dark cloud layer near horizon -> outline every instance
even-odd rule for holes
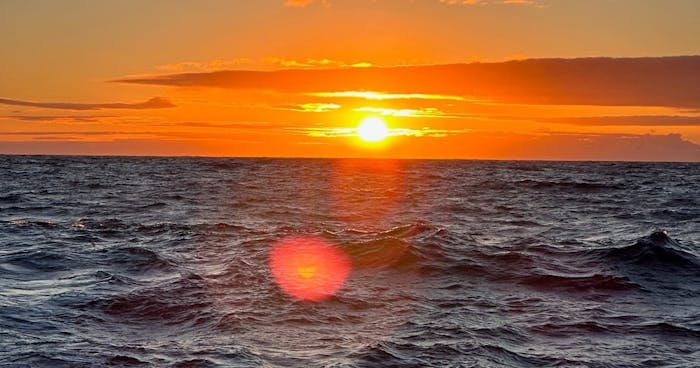
[[[443,151],[434,157],[426,150],[428,157],[479,159],[570,160],[639,161],[673,161],[696,162],[700,161],[700,145],[684,140],[679,134],[656,135],[604,134],[556,134],[532,135],[496,132],[474,132],[464,134],[452,140],[442,141]],[[47,132],[45,136],[30,140],[2,142],[4,153],[23,154],[31,154],[39,151],[45,154],[97,154],[130,155],[137,151],[141,155],[209,155],[199,149],[202,144],[195,141],[169,139],[164,141],[132,138],[119,138],[106,141],[87,141],[63,140],[56,134]],[[405,144],[395,147],[395,157],[415,158],[416,154],[416,145],[430,144],[423,139],[414,139],[407,139]],[[319,145],[314,147],[319,151],[305,151],[308,157],[335,157],[337,151],[333,146]],[[488,149],[484,151],[473,150],[483,144],[488,141]],[[259,146],[247,151],[248,155],[258,155]]]
[[[176,106],[166,99],[161,97],[154,97],[144,102],[136,103],[76,103],[54,102],[37,102],[17,100],[0,98],[0,104],[19,106],[23,106],[54,109],[73,110],[91,110],[114,109],[153,109],[174,107]]]
[[[16,119],[21,121],[34,122],[54,122],[59,121],[82,122],[97,122],[104,118],[110,118],[115,117],[110,115],[8,115],[0,117],[1,118],[12,119]]]
[[[271,90],[289,92],[309,92],[363,90],[404,93],[430,93],[458,95],[508,103],[592,105],[664,106],[688,108],[700,108],[700,56],[675,56],[670,57],[546,59],[532,59],[494,63],[483,63],[332,69],[258,71],[233,70],[197,73],[184,73],[120,78],[111,82],[184,87],[205,87]]]
[[[700,126],[700,116],[654,115],[623,115],[619,116],[592,116],[574,117],[552,118],[535,118],[533,119],[542,122],[564,123],[569,124],[590,126],[594,125],[603,126],[624,126],[628,125],[635,126]]]

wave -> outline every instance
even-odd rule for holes
[[[213,225],[207,225],[209,224],[195,226],[195,228],[202,227],[207,231],[214,230],[214,231],[229,232],[234,232],[238,231],[247,230],[245,226],[229,224],[227,223],[217,223]]]
[[[115,232],[124,231],[129,229],[132,227],[130,225],[122,220],[114,218],[109,218],[101,220],[90,218],[82,218],[73,224],[73,227],[82,229],[91,230],[98,230],[102,232]]]
[[[653,217],[659,219],[663,219],[675,221],[691,221],[700,218],[700,211],[698,206],[695,210],[685,210],[665,209],[653,211],[649,214]]]
[[[573,181],[570,182],[566,181],[544,181],[528,179],[512,182],[514,184],[518,187],[523,187],[535,189],[555,190],[559,190],[568,191],[566,190],[589,192],[627,189],[624,185],[616,183],[596,183]]]
[[[671,239],[665,231],[656,231],[651,234],[638,240],[633,244],[625,247],[593,251],[603,256],[616,262],[653,267],[659,267],[671,269],[681,269],[694,270],[700,273],[700,260],[697,255],[683,249],[675,240]]]
[[[16,354],[15,356],[5,361],[7,367],[34,367],[38,368],[75,367],[87,368],[90,367],[134,367],[163,366],[166,361],[168,366],[174,368],[213,367],[220,366],[213,361],[206,359],[194,358],[181,360],[176,357],[162,356],[155,358],[151,356],[143,357],[150,352],[151,349],[127,347],[117,344],[112,345],[110,344],[105,345],[97,344],[101,350],[107,348],[112,351],[102,353],[100,357],[90,357],[86,355],[58,353],[46,353],[36,352]],[[129,350],[134,351],[133,355],[129,355],[122,350]],[[138,354],[139,358],[133,356]]]
[[[560,366],[566,366],[571,364],[563,364],[559,359],[544,357],[532,356],[509,349],[505,346],[492,344],[483,344],[477,350],[479,363],[473,366],[496,366],[519,367],[529,367]]]
[[[59,253],[50,251],[39,250],[37,251],[25,251],[3,256],[3,261],[0,265],[0,273],[8,272],[12,276],[27,275],[31,276],[34,272],[52,272],[67,271],[78,266],[82,266],[82,262],[66,252]],[[3,265],[9,265],[9,267],[3,267]]]
[[[423,236],[433,236],[438,234],[444,231],[443,229],[429,224],[425,222],[416,222],[407,225],[397,226],[393,228],[379,233],[378,235],[382,237],[412,238],[420,235]]]
[[[626,337],[632,335],[654,335],[667,337],[696,338],[700,338],[700,330],[676,324],[664,322],[631,323],[623,324],[611,324],[590,320],[583,321],[563,322],[554,323],[550,322],[534,325],[529,328],[529,330],[538,334],[552,337],[569,336],[579,334],[606,334],[621,335]]]
[[[424,222],[416,222],[405,225],[396,226],[386,230],[372,232],[350,228],[335,232],[327,230],[322,231],[320,235],[334,242],[339,244],[352,261],[354,268],[358,269],[375,268],[394,268],[413,267],[427,259],[427,248],[415,245],[443,234],[444,230]]]
[[[224,171],[229,171],[244,168],[245,164],[239,161],[217,160],[213,160],[205,163],[207,168]]]
[[[56,229],[61,227],[61,225],[55,222],[49,221],[36,220],[18,219],[19,220],[0,221],[0,225],[2,223],[10,225],[12,227],[24,228],[26,227],[30,228],[45,229]]]
[[[134,357],[125,355],[116,355],[109,358],[106,363],[110,366],[119,366],[123,367],[136,366],[143,366],[148,365],[148,362],[140,360]]]
[[[626,190],[630,189],[628,185],[613,182],[609,183],[601,182],[572,181],[558,180],[547,180],[525,179],[512,181],[508,180],[501,180],[489,178],[475,184],[475,188],[481,188],[497,190],[501,190],[505,188],[510,189],[526,189],[548,191],[575,192],[587,193]]]
[[[342,248],[350,258],[354,268],[358,269],[369,268],[377,268],[390,267],[399,268],[407,266],[415,265],[419,259],[411,250],[410,244],[403,240],[391,237],[385,237],[364,242],[343,244]]]
[[[147,248],[134,246],[125,246],[123,247],[115,248],[104,251],[104,260],[109,264],[114,265],[121,271],[132,273],[141,273],[154,270],[167,271],[172,271],[176,269],[176,264],[172,261],[166,258],[157,252]]]
[[[17,354],[12,358],[6,361],[10,366],[19,367],[62,367],[81,366],[85,367],[89,365],[82,362],[78,363],[79,362],[58,358],[50,355],[50,354],[31,352],[33,353],[25,353]]]
[[[152,203],[146,204],[139,207],[139,209],[145,210],[154,209],[160,209],[164,208],[168,206],[168,204],[164,202],[154,202]]]
[[[611,269],[609,264],[643,266],[644,270],[659,267],[666,271],[683,270],[700,274],[698,257],[670,238],[665,232],[659,231],[637,240],[634,244],[620,248],[580,249],[581,243],[576,243],[577,248],[552,247],[532,239],[528,242],[522,242],[506,248],[482,245],[453,239],[456,235],[422,221],[373,233],[350,230],[340,233],[329,233],[331,237],[359,236],[371,239],[358,242],[343,242],[341,246],[351,258],[355,269],[403,268],[418,269],[426,275],[447,277],[457,275],[472,279],[476,278],[501,283],[517,284],[544,291],[582,293],[590,292],[605,293],[628,291],[638,291],[645,292],[657,286],[647,283],[636,271]],[[454,249],[449,245],[456,241],[460,246]]]
[[[107,234],[122,234],[129,235],[136,234],[149,236],[163,234],[180,234],[195,233],[205,235],[217,232],[235,232],[249,229],[244,226],[219,222],[217,223],[207,223],[187,224],[167,222],[162,222],[149,224],[139,223],[131,223],[115,218],[100,219],[86,218],[82,218],[72,224],[72,227],[87,230],[92,230]],[[157,202],[144,207],[156,206],[155,207],[165,206],[166,204],[162,202]]]
[[[581,334],[606,334],[619,332],[619,327],[607,325],[596,321],[588,320],[587,321],[559,322],[555,323],[551,322],[536,324],[529,327],[529,331],[530,331],[536,334],[548,337],[563,337]]]
[[[0,195],[0,203],[15,203],[22,202],[24,198],[24,196],[20,194],[15,193],[11,193],[13,194]]]
[[[561,289],[578,292],[598,290],[631,290],[640,288],[639,285],[631,281],[628,277],[602,274],[596,274],[588,276],[582,276],[576,275],[568,276],[545,274],[540,274],[523,278],[520,283],[526,285],[546,290],[555,289]]]
[[[663,336],[700,339],[700,329],[684,326],[677,324],[665,322],[653,322],[649,323],[644,323],[628,327],[630,333],[647,334],[651,334]]]
[[[133,321],[142,321],[157,320],[169,323],[186,323],[196,325],[214,321],[209,310],[212,304],[208,297],[206,282],[199,276],[195,274],[190,274],[173,281],[152,288],[142,289],[129,293],[99,299],[89,303],[100,309],[109,316],[127,317]]]

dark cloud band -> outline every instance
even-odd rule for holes
[[[266,71],[233,70],[199,73],[187,73],[121,78],[112,82],[185,87],[191,86],[241,89],[255,89],[305,93],[329,91],[377,91],[399,93],[428,93],[454,95],[507,103],[633,106],[664,106],[700,109],[700,55],[654,58],[590,58],[568,59],[534,59],[496,63],[483,63],[417,66],[354,68],[313,70],[288,70]]]
[[[164,98],[158,97],[154,97],[144,102],[136,103],[75,103],[53,102],[34,102],[0,98],[0,104],[19,106],[23,106],[54,109],[75,110],[91,110],[114,109],[152,109],[176,107],[171,102]]]

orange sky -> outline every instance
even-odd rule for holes
[[[406,0],[202,2],[177,1],[145,4],[139,1],[100,2],[7,1],[0,3],[0,43],[5,47],[0,62],[0,153],[69,154],[452,158],[700,161],[700,56],[700,51],[699,1],[592,1]],[[369,115],[382,118],[389,127],[390,136],[381,144],[367,145],[356,137],[356,126]]]

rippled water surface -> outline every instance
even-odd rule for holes
[[[0,155],[0,364],[21,367],[163,366],[182,367],[660,367],[696,367],[700,365],[700,164],[264,159],[31,157]],[[303,301],[284,293],[271,274],[268,257],[277,242],[312,236],[345,253],[351,265],[348,277],[335,294],[319,301]]]

